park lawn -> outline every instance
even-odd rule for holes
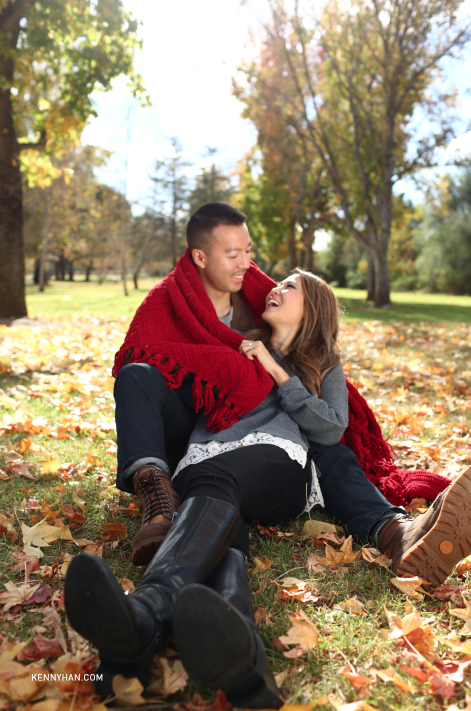
[[[0,490],[2,494],[2,514],[11,524],[0,548],[1,602],[15,601],[3,586],[10,581],[18,588],[27,579],[40,584],[39,601],[13,605],[1,613],[0,632],[10,643],[59,636],[61,632],[46,624],[45,610],[52,607],[60,616],[62,633],[74,652],[84,644],[66,628],[62,592],[67,562],[83,548],[102,555],[125,588],[138,584],[142,571],[130,565],[130,543],[139,526],[135,497],[117,491],[114,486],[116,459],[111,368],[113,356],[122,341],[132,312],[147,291],[120,296],[120,284],[54,283],[45,294],[30,293],[28,299],[30,316],[46,320],[41,329],[22,326],[0,327]],[[414,603],[423,618],[433,618],[413,640],[429,662],[405,657],[405,647],[384,637],[388,627],[385,609],[404,618],[408,598],[391,585],[392,572],[364,559],[330,568],[320,564],[313,573],[305,567],[309,555],[325,556],[324,545],[301,535],[307,515],[277,530],[251,527],[250,580],[254,604],[268,656],[287,704],[314,704],[321,709],[341,708],[344,703],[364,702],[377,709],[441,709],[449,703],[463,703],[470,685],[465,674],[463,682],[450,681],[437,671],[434,679],[426,663],[468,659],[459,649],[463,621],[449,614],[449,608],[464,608],[463,598],[471,600],[467,575],[450,579],[452,587],[440,597],[428,595]],[[467,301],[455,297],[446,307],[450,317],[429,322],[425,315],[439,306],[421,295],[406,295],[406,305],[416,317],[401,318],[392,310],[381,312],[367,309],[345,318],[341,340],[345,370],[372,406],[385,433],[395,447],[401,466],[429,469],[455,478],[471,461],[471,327],[468,320],[456,318]],[[45,516],[50,521],[62,519],[74,541],[58,540],[42,548],[43,558],[26,560],[22,556],[22,525],[31,527]],[[289,632],[294,612],[304,612],[318,629],[318,646],[298,657],[287,657],[278,639]],[[211,701],[215,694],[190,684],[167,698],[153,688],[145,696],[148,703],[187,704],[196,692]],[[10,709],[32,701],[31,688],[8,686]],[[276,585],[287,576],[299,579],[300,599],[282,597],[283,586]],[[170,641],[167,660],[154,666],[156,681],[166,663],[178,670]],[[58,668],[64,656],[43,659],[39,651],[37,663]],[[385,683],[370,670],[392,670],[395,681]],[[350,303],[361,305],[360,291],[339,296]],[[458,635],[453,650],[442,641],[452,631]],[[4,686],[0,686],[2,708],[9,707]],[[311,511],[311,518],[327,520],[321,509]],[[54,687],[70,705],[71,693]],[[403,670],[414,667],[422,682]],[[28,646],[25,660],[32,659],[35,647]],[[51,692],[46,685],[34,699]],[[85,660],[93,652],[83,648]]]
[[[124,296],[122,283],[106,281],[102,284],[92,281],[57,282],[52,280],[44,292],[40,293],[37,286],[27,285],[27,300],[29,317],[46,319],[50,316],[69,315],[83,317],[96,317],[104,319],[128,318],[133,313],[150,288],[160,281],[160,278],[148,278],[139,279],[139,290],[133,289],[132,282],[128,282],[129,296]],[[434,294],[410,293],[392,293],[393,306],[389,309],[373,309],[365,300],[365,291],[337,288],[335,291],[344,310],[344,319],[348,322],[358,320],[369,320],[373,318],[384,323],[397,321],[434,323],[439,322],[471,323],[471,297]]]

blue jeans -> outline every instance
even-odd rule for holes
[[[125,366],[118,373],[115,384],[116,415],[118,454],[117,489],[133,493],[132,476],[143,464],[154,464],[171,475],[185,453],[197,416],[193,408],[191,394],[192,381],[184,381],[178,389],[170,390],[162,374],[153,365],[132,363]],[[321,475],[319,480],[327,514],[336,522],[361,541],[367,541],[373,525],[387,514],[404,513],[404,509],[393,507],[366,477],[353,451],[341,444],[329,446],[312,444],[310,452]],[[252,511],[245,516],[263,517],[263,513],[257,516]],[[292,516],[299,514],[293,508]],[[253,502],[256,509],[259,502]]]

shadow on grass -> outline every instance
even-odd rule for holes
[[[422,304],[402,302],[394,304],[394,294],[392,298],[393,304],[391,308],[383,309],[375,309],[368,305],[363,298],[345,298],[340,296],[339,300],[345,311],[344,318],[348,321],[358,320],[365,321],[375,320],[385,322],[401,321],[414,323],[423,322],[440,322],[471,323],[471,308],[467,306],[444,304]]]

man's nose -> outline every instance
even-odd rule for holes
[[[250,266],[250,254],[244,251],[240,253],[239,252],[238,268],[248,270]]]

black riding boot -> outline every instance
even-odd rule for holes
[[[193,584],[181,590],[176,600],[174,612],[174,635],[183,664],[191,679],[199,685],[223,690],[234,708],[277,708],[282,705],[272,673],[268,665],[264,646],[259,634],[258,626],[254,621],[244,557],[240,551],[229,548],[219,566],[205,585]]]
[[[147,568],[140,584],[131,596],[125,595],[111,570],[100,557],[88,554],[81,554],[72,560],[66,575],[64,599],[67,615],[73,628],[98,648],[101,663],[96,675],[103,674],[103,681],[96,683],[97,692],[104,695],[112,693],[112,677],[121,673],[125,678],[138,677],[144,687],[149,683],[153,655],[164,647],[172,630],[174,602],[179,591],[183,586],[201,581],[207,578],[222,559],[240,524],[240,513],[231,504],[208,497],[199,496],[187,500],[181,506],[166,538]]]

